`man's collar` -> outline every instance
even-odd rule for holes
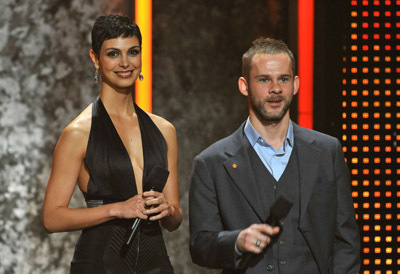
[[[251,123],[249,116],[245,124],[244,129],[245,134],[249,141],[251,145],[251,146],[255,147],[254,146],[260,138],[263,139]],[[285,143],[287,142],[292,148],[294,143],[294,138],[292,121],[290,119],[288,130],[286,136]]]

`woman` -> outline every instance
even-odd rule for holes
[[[172,124],[158,116],[144,112],[134,103],[131,91],[137,78],[143,80],[141,73],[141,35],[138,26],[127,18],[117,15],[98,16],[92,31],[92,47],[90,55],[96,70],[95,83],[97,82],[99,72],[101,77],[101,91],[99,97],[71,122],[63,131],[55,149],[52,168],[46,191],[43,209],[43,223],[48,233],[66,231],[83,230],[77,244],[71,266],[71,273],[173,273],[163,240],[160,225],[170,231],[177,229],[181,223],[182,217],[179,201],[177,174],[177,146],[176,131]],[[87,208],[68,208],[76,183],[85,197]],[[141,219],[140,225],[135,231],[131,230],[134,221]],[[150,190],[156,181],[161,182],[161,186],[156,186],[156,190]],[[161,173],[153,172],[161,169]]]

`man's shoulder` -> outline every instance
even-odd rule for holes
[[[204,159],[208,159],[212,158],[215,159],[221,157],[226,158],[226,155],[233,151],[236,147],[240,146],[243,140],[243,125],[241,125],[237,130],[228,136],[225,137],[215,142],[206,148],[195,157],[197,158]]]
[[[311,143],[320,147],[321,146],[330,146],[335,145],[339,142],[338,138],[335,137],[316,130],[306,128],[296,125],[294,127],[295,140],[298,139]]]

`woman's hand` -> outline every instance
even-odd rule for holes
[[[115,210],[113,216],[114,214],[117,218],[128,219],[137,218],[144,219],[148,219],[148,216],[143,213],[146,209],[145,210],[144,198],[140,195],[135,195],[135,196],[123,202],[117,203],[116,206]]]
[[[168,202],[164,196],[164,194],[156,191],[147,191],[142,194],[144,200],[145,200],[144,204],[146,209],[143,213],[147,215],[153,215],[149,218],[152,222],[153,221],[159,220],[166,217],[175,215],[174,214],[174,209],[172,205]]]

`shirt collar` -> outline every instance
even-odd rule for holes
[[[244,127],[244,132],[250,143],[253,147],[254,147],[257,142],[260,138],[263,139],[253,126],[250,121],[249,116]],[[292,121],[290,120],[285,142],[284,147],[287,143],[290,147],[293,147],[293,141],[294,137],[293,132],[293,128]],[[267,143],[265,140],[264,141]]]

